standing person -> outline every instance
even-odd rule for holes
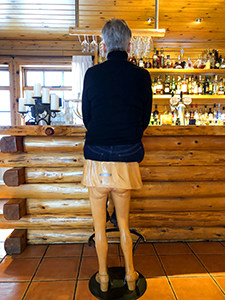
[[[87,129],[84,148],[84,155],[85,159],[82,183],[88,187],[89,195],[94,223],[96,248],[99,266],[99,271],[95,277],[102,291],[107,291],[109,280],[107,265],[107,258],[108,244],[105,230],[106,224],[106,206],[107,196],[110,191],[115,206],[120,235],[121,246],[125,260],[125,277],[129,291],[134,291],[139,274],[135,271],[133,263],[132,242],[129,225],[130,189],[141,189],[142,185],[139,167],[139,163],[144,159],[144,149],[141,141],[143,134],[149,123],[152,105],[152,96],[151,79],[148,71],[127,61],[131,35],[131,31],[123,19],[112,19],[107,21],[102,30],[102,34],[107,60],[103,63],[89,68],[85,74],[82,101],[82,111],[84,124]]]

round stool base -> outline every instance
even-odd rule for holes
[[[126,282],[124,281],[125,275],[125,268],[123,267],[112,267],[108,269],[108,271],[110,279],[109,288],[107,292],[102,292],[100,289],[100,284],[96,281],[95,277],[97,273],[97,272],[90,278],[89,283],[89,288],[91,292],[95,297],[99,299],[110,300],[132,300],[140,298],[144,293],[146,289],[147,285],[146,281],[143,275],[139,273],[139,277],[136,283],[136,289],[133,291],[129,291]]]

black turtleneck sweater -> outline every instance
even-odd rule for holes
[[[142,140],[143,131],[147,128],[151,114],[152,104],[152,94],[151,79],[148,71],[133,64],[127,61],[127,53],[124,51],[113,51],[109,53],[105,62],[94,66],[88,69],[85,75],[82,99],[82,111],[84,124],[87,130],[86,135],[86,144],[93,145],[117,145],[134,144]]]

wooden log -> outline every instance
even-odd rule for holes
[[[187,165],[225,165],[225,151],[221,150],[212,150],[206,151],[202,150],[186,151],[170,151],[161,150],[157,151],[151,151],[146,153],[144,159],[140,165],[143,166],[154,166]],[[1,153],[0,167],[65,167],[79,167],[83,166],[84,160],[83,154],[80,152],[49,152],[45,153],[31,153],[15,154]]]
[[[133,198],[172,198],[184,197],[182,198],[193,197],[199,198],[206,197],[225,197],[225,181],[217,181],[215,182],[148,182],[144,183],[142,189],[130,192]],[[0,195],[0,199],[9,198],[36,198],[37,196],[41,199],[88,199],[88,189],[79,184],[73,183],[65,183],[63,184],[26,184],[16,187],[9,187],[5,185],[0,185],[1,192]]]
[[[196,136],[207,136],[214,135],[218,136],[225,135],[225,128],[222,126],[169,126],[150,126],[145,130],[144,136],[183,136],[187,135]],[[26,136],[46,136],[45,130],[50,126],[34,125],[36,126],[0,126],[0,135],[5,135]],[[55,126],[50,125],[54,130],[54,136],[84,136],[86,130],[84,126],[73,126],[69,125]]]
[[[5,135],[26,136],[47,136],[46,131],[47,133],[46,129],[50,126],[44,126],[40,125],[28,126],[20,125],[22,126],[0,126],[0,135]],[[57,126],[53,126],[51,125],[50,127],[53,128],[54,132],[54,136],[83,136],[86,131],[85,127],[83,126],[71,126],[67,125]]]
[[[225,180],[224,166],[154,166],[144,167],[140,167],[142,180],[147,181],[216,181]],[[83,172],[83,168],[75,167],[74,168],[70,167],[65,168],[65,167],[52,168],[48,167],[44,168],[25,168],[26,183],[64,183],[81,182]]]
[[[146,151],[159,150],[211,150],[209,149],[216,150],[224,150],[225,148],[225,136],[154,136],[148,137],[144,136],[142,140],[144,147]]]
[[[27,231],[26,229],[16,229],[9,235],[5,241],[4,246],[5,250],[8,255],[17,254],[21,254],[26,247]]]
[[[82,166],[84,161],[83,154],[80,152],[49,152],[33,153],[29,152],[31,153],[14,154],[2,153],[0,161],[0,167],[64,167],[73,167]]]
[[[15,168],[6,170],[3,176],[3,180],[6,185],[9,186],[18,186],[24,183],[25,183],[25,168],[21,167],[19,168]]]
[[[0,143],[0,149],[2,153],[14,153],[23,152],[23,138],[20,136],[5,136],[1,138]]]
[[[27,213],[32,215],[37,214],[91,214],[91,210],[90,203],[88,199],[36,199],[27,199]]]
[[[212,214],[214,210],[218,211],[220,210],[225,211],[225,204],[224,197],[216,198],[209,198],[172,198],[166,199],[154,198],[132,198],[130,204],[130,211],[134,213],[135,212],[141,212],[164,211],[168,212],[173,211],[211,211]]]
[[[0,199],[0,215],[3,214],[3,210],[4,204],[8,202],[10,200],[8,199]]]
[[[25,215],[26,215],[26,200],[24,199],[12,199],[3,205],[3,214],[5,219],[8,220],[18,220]]]
[[[225,218],[224,211],[214,211],[213,214],[209,211],[190,211],[188,212],[158,212],[136,213],[131,213],[129,218],[130,220],[130,226],[135,228],[142,227],[150,227],[154,226],[159,227],[165,226],[166,227],[199,226],[205,227],[209,226],[224,226]],[[24,228],[33,229],[43,228],[47,229],[50,225],[52,229],[53,228],[91,228],[93,225],[93,220],[91,215],[84,214],[80,215],[68,214],[59,215],[55,214],[50,215],[41,215],[27,215],[23,217],[19,220],[15,220],[7,221],[4,218],[0,216],[0,228],[17,228],[19,229]]]
[[[163,211],[168,211],[166,212],[175,211],[214,211],[225,210],[225,206],[224,197],[218,198],[170,198],[166,199],[154,198],[155,199],[149,198],[131,198],[130,209],[132,213],[136,212],[138,213],[142,212]],[[88,199],[26,199],[27,214],[37,215],[41,214],[91,214],[90,203]],[[108,210],[111,212],[113,208],[113,204],[110,199]]]
[[[143,235],[148,242],[153,242],[182,241],[204,241],[208,240],[215,241],[225,241],[225,233],[224,226],[208,227],[197,227],[191,226],[187,227],[181,226],[183,227],[160,227],[136,228],[137,231]],[[43,244],[66,243],[83,243],[87,242],[90,236],[94,232],[90,229],[66,229],[48,230],[50,229],[42,230],[37,230],[29,229],[27,238],[29,244]],[[107,237],[109,242],[120,242],[120,238],[118,235],[116,238],[114,233],[107,233]],[[136,237],[132,236],[133,240],[136,240]]]
[[[45,167],[47,168],[27,168],[25,169],[26,181],[28,183],[61,183],[59,182],[65,183],[80,182],[82,178],[83,170],[83,168],[77,167],[71,167],[63,168],[65,167],[57,168],[51,168]]]
[[[210,150],[208,149],[217,150],[224,150],[225,146],[225,136],[161,136],[154,136],[148,137],[144,136],[142,140],[146,151],[151,150],[199,150],[203,149]],[[28,136],[24,138],[24,151],[26,152],[53,151],[57,152],[66,151],[82,151],[83,149],[84,140],[83,137],[70,137],[66,136],[60,137],[46,137]]]
[[[92,228],[93,226],[93,220],[91,215],[55,215],[51,215],[45,214],[47,215],[27,215],[23,216],[20,220],[10,220],[10,222],[6,220],[5,219],[1,214],[0,217],[0,228],[5,229],[5,228],[9,228],[26,229],[31,228],[35,229],[44,228],[46,229],[50,227],[51,228]]]
[[[24,137],[24,151],[27,152],[54,151],[58,152],[65,151],[80,151],[80,153],[83,149],[84,142],[84,138],[82,137],[71,137],[67,136],[63,137],[41,137],[33,136],[35,137],[26,136],[28,137]]]
[[[156,166],[142,167],[140,168],[142,180],[147,181],[194,181],[224,181],[225,177],[224,166],[217,166],[212,166]]]

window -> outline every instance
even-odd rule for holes
[[[11,111],[10,98],[10,76],[9,72],[8,67],[0,65],[0,126],[5,125],[11,125],[11,114],[10,109]]]

